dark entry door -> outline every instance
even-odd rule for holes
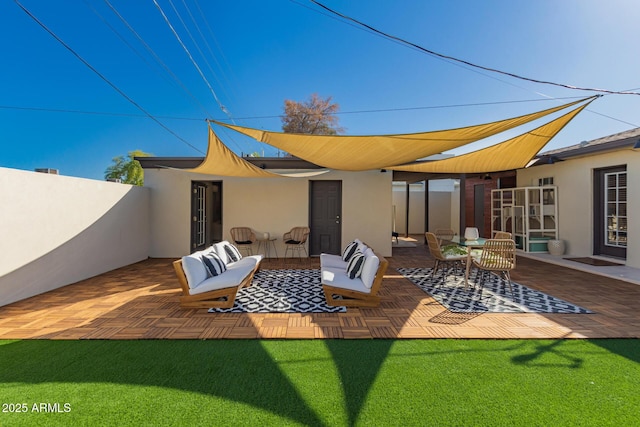
[[[322,253],[339,254],[341,249],[341,231],[342,217],[341,206],[342,194],[341,190],[342,186],[342,181],[310,181],[310,231],[309,241],[310,255],[317,256]]]
[[[603,255],[626,259],[628,219],[627,214],[627,178],[626,165],[603,169],[594,170],[594,255]]]
[[[191,187],[191,247],[192,251],[202,250],[207,246],[222,239],[222,182],[199,182],[193,181]]]

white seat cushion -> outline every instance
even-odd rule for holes
[[[320,262],[321,268],[326,268],[324,267],[342,269],[346,270],[348,263],[344,261],[340,255],[326,254],[322,253],[320,256]]]
[[[230,287],[239,286],[244,279],[251,273],[263,257],[260,255],[245,256],[237,262],[227,264],[227,270],[222,274],[207,279],[194,288],[190,288],[190,295],[199,294],[213,290],[222,289]]]
[[[345,270],[333,268],[323,268],[321,274],[322,284],[365,293],[370,293],[370,289],[365,286],[360,278],[353,279],[349,279]]]

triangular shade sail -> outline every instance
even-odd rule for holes
[[[191,172],[214,175],[242,177],[255,177],[266,178],[281,177],[281,175],[267,171],[257,167],[238,156],[234,153],[221,142],[209,125],[209,141],[207,154],[203,162],[197,167],[186,171]]]
[[[357,171],[386,168],[390,165],[400,165],[465,145],[510,129],[579,103],[589,98],[580,100],[538,112],[490,123],[455,129],[409,134],[370,136],[317,135],[272,132],[218,122],[216,123],[244,134],[320,166],[338,170]]]
[[[328,172],[327,170],[300,172],[295,172],[284,174],[273,173],[257,167],[238,156],[225,145],[218,137],[209,125],[209,139],[207,153],[203,162],[195,168],[184,170],[190,172],[213,175],[255,178],[308,177],[320,175]]]
[[[533,157],[568,123],[590,103],[587,103],[552,121],[535,129],[503,142],[477,151],[447,159],[429,162],[422,162],[408,165],[387,167],[386,169],[411,172],[436,173],[487,173],[524,168]]]

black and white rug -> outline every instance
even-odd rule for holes
[[[260,270],[254,276],[252,286],[243,288],[237,293],[234,307],[225,309],[215,308],[208,309],[210,313],[326,313],[346,312],[346,307],[336,307],[328,306],[322,289],[320,270],[314,269],[302,270],[287,269],[283,270]]]
[[[481,296],[480,287],[480,275],[473,270],[469,278],[469,288],[465,291],[464,282],[464,270],[459,268],[457,272],[452,269],[446,271],[444,284],[442,277],[443,269],[437,272],[435,276],[431,276],[431,268],[401,268],[397,271],[427,293],[452,312],[488,312],[511,313],[562,313],[589,314],[594,312],[517,283],[512,281],[513,297],[507,283],[502,279],[492,274],[486,274],[484,288]]]

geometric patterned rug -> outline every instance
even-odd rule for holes
[[[346,312],[346,307],[338,307],[328,306],[322,289],[320,270],[316,269],[299,270],[291,269],[281,270],[261,270],[255,273],[252,286],[243,288],[237,293],[234,306],[230,308],[209,308],[209,313],[315,313],[326,312],[331,313]]]
[[[430,295],[451,312],[468,313],[472,312],[519,313],[563,313],[590,314],[594,312],[512,281],[513,297],[509,289],[508,284],[501,278],[493,274],[485,274],[484,290],[480,291],[480,276],[475,269],[470,273],[468,290],[464,290],[464,269],[447,269],[446,274],[446,279],[443,284],[442,275],[445,269],[441,269],[433,278],[431,274],[431,268],[398,268],[399,272],[417,286]]]

